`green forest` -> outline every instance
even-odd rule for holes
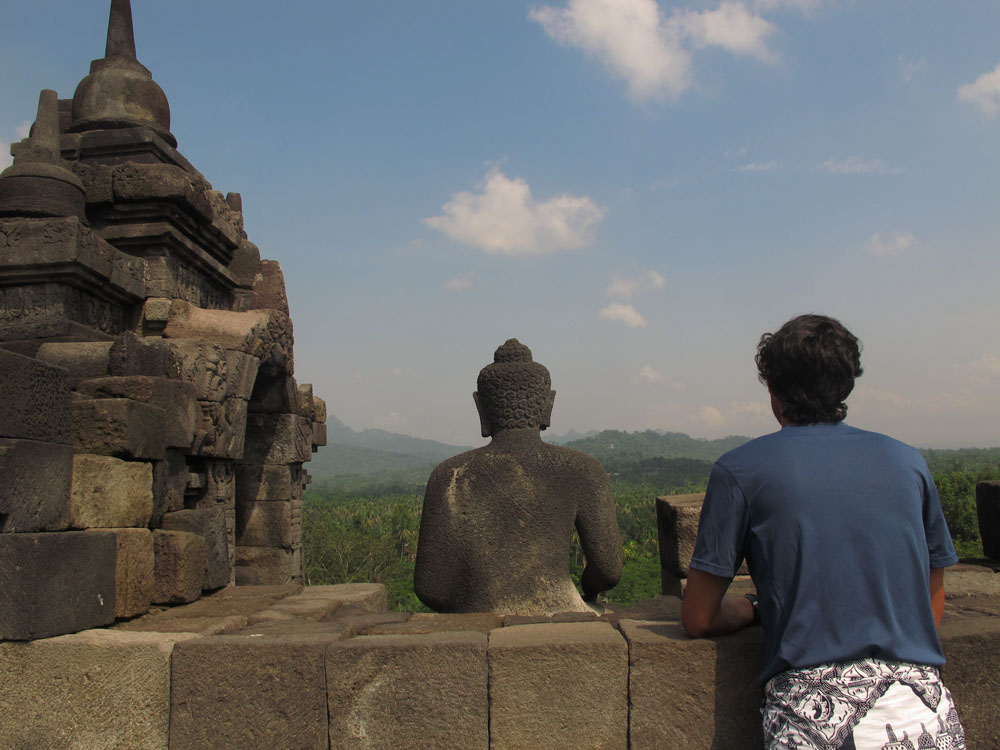
[[[359,459],[357,473],[336,475],[316,482],[305,494],[303,512],[303,537],[307,582],[313,585],[354,582],[381,582],[387,587],[393,610],[427,611],[411,590],[424,486],[433,465],[391,470],[367,466]],[[713,460],[748,438],[733,437],[715,441],[698,440],[676,433],[627,433],[607,431],[567,445],[595,456],[609,473],[623,539],[625,566],[620,584],[607,594],[610,601],[626,605],[660,594],[660,577],[654,500],[656,496],[704,491]],[[922,451],[934,476],[958,554],[967,559],[982,556],[974,499],[977,480],[1000,479],[1000,448]],[[583,555],[574,539],[570,552],[570,572],[577,578],[584,567]]]

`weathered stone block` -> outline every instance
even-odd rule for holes
[[[487,674],[487,639],[484,633],[452,632],[416,636],[402,635],[360,637],[332,644],[326,653],[330,743],[337,748],[383,748],[387,750],[404,747],[486,749],[490,746]],[[545,742],[537,747],[553,747]]]
[[[704,493],[656,497],[656,513],[661,567],[676,577],[687,577],[688,567],[694,548],[701,509],[704,499]]]
[[[253,243],[246,240],[242,240],[233,255],[229,268],[237,285],[241,287],[252,288],[257,270],[261,262],[259,248]],[[246,310],[252,308],[252,292],[248,297]]]
[[[153,530],[154,550],[154,587],[152,595],[152,603],[176,604],[194,601],[201,593],[207,565],[207,557],[205,541],[201,535],[183,531]]]
[[[23,438],[58,444],[72,444],[72,432],[70,426],[70,393],[67,371],[35,359],[22,356],[0,348],[0,370],[3,374],[4,394],[0,401],[0,437]]]
[[[301,569],[293,564],[293,550],[283,548],[236,546],[235,563],[238,568],[245,568],[252,572],[254,583],[258,585],[277,585],[300,582],[301,576]]]
[[[256,357],[265,365],[291,373],[292,337],[292,324],[287,314],[274,310],[253,310],[245,312],[234,312],[226,310],[210,310],[197,307],[183,300],[175,299],[171,306],[169,321],[163,333],[168,338],[201,338],[214,342],[226,349],[241,351]]]
[[[184,453],[178,450],[166,449],[163,460],[152,462],[153,508],[151,520],[151,527],[158,527],[163,514],[184,508],[185,491],[188,485],[189,473]]]
[[[200,410],[197,404],[195,389],[192,385],[178,380],[159,377],[135,375],[98,378],[79,381],[76,389],[80,393],[93,398],[127,398],[160,408],[164,413],[164,444],[169,447],[190,448],[193,439],[195,427],[200,416]]]
[[[29,440],[20,440],[0,438],[0,532],[58,531],[68,527],[68,515],[73,467],[72,446]]]
[[[293,414],[250,414],[247,421],[246,442],[241,463],[258,464],[284,464],[299,463],[310,460],[312,436],[311,422]]]
[[[976,489],[976,503],[980,535],[985,556],[1000,560],[1000,481],[978,481]]]
[[[220,401],[231,398],[250,399],[259,368],[259,359],[239,351],[225,349],[215,343],[197,339],[167,339],[166,343],[182,380],[194,386],[199,401]]]
[[[239,458],[244,454],[247,424],[247,401],[237,398],[229,398],[223,401],[197,401],[200,414],[190,452],[194,455],[221,458]]]
[[[260,501],[279,501],[292,499],[293,469],[298,468],[292,465],[256,464],[245,464],[237,463],[236,468],[236,498],[238,503],[250,503]]]
[[[171,692],[170,750],[200,750],[211,747],[244,748],[294,748],[324,750],[328,749],[328,727],[324,652],[330,643],[344,637],[344,630],[331,627],[330,632],[272,637],[252,631],[187,641],[174,649]]]
[[[115,618],[115,574],[116,552],[114,540],[106,535],[97,535],[84,532],[55,533],[0,534],[0,640],[32,640],[110,624]]]
[[[265,547],[284,547],[291,548],[294,542],[290,502],[265,501],[265,502],[238,503],[236,510],[236,541],[238,545]]]
[[[116,547],[115,590],[115,618],[129,618],[143,614],[149,610],[154,584],[154,551],[152,534],[149,529],[129,528],[97,530],[88,533],[97,534],[107,534],[114,539]]]
[[[326,423],[327,419],[327,406],[325,400],[314,394],[313,398],[315,413],[314,421],[322,423]]]
[[[136,459],[162,459],[164,455],[165,414],[160,408],[129,399],[117,398],[75,400],[72,404],[73,445],[76,452]]]
[[[290,314],[289,309],[284,279],[280,265],[277,261],[269,260],[261,260],[255,272],[252,290],[252,308],[276,310],[286,315]]]
[[[170,700],[170,658],[175,643],[196,637],[187,633],[139,633],[111,630],[92,630],[28,643],[0,643],[0,748],[56,748],[98,750],[141,748],[145,750],[167,750]]]
[[[314,401],[313,388],[311,384],[298,385],[296,390],[295,413],[302,417],[312,420],[315,418],[315,406]]]
[[[626,748],[628,743],[628,649],[622,636],[609,623],[591,622],[511,626],[491,631],[489,637],[490,747],[495,749],[537,747]]]
[[[177,202],[196,214],[198,219],[211,223],[212,210],[203,189],[191,174],[180,167],[169,164],[144,164],[129,162],[115,167],[112,176],[112,182],[115,199],[119,201],[141,201],[153,199]]]
[[[282,374],[276,376],[260,375],[254,385],[249,408],[252,413],[268,413],[272,414],[289,413],[294,413],[296,409],[297,387],[294,377]]]
[[[69,516],[70,526],[77,529],[144,527],[150,522],[153,505],[152,482],[152,466],[145,462],[126,462],[113,457],[83,454],[73,455],[73,480]]]
[[[312,438],[311,442],[313,447],[321,447],[327,445],[327,427],[324,423],[316,422],[312,422]]]
[[[636,750],[671,748],[678,750],[740,750],[763,746],[760,711],[762,693],[755,683],[762,668],[762,630],[753,627],[718,639],[692,639],[685,635],[680,624],[623,620],[620,627],[629,644],[630,747]]]
[[[66,342],[41,344],[35,356],[39,360],[66,370],[70,387],[75,386],[76,382],[83,379],[103,377],[109,375],[109,352],[113,342],[107,341],[99,342]]]
[[[178,363],[174,360],[171,349],[162,339],[154,337],[149,338],[141,337],[128,330],[116,339],[109,350],[108,371],[111,376],[143,375],[172,378],[180,378],[180,369]]]
[[[202,588],[206,590],[217,589],[230,583],[230,555],[225,511],[224,507],[198,509],[182,510],[165,514],[162,519],[162,529],[169,531],[183,531],[197,534],[204,539],[206,552],[206,568]]]

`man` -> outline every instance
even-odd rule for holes
[[[415,567],[414,588],[420,600],[440,612],[493,612],[509,614],[546,614],[589,610],[569,576],[569,549],[574,528],[578,533],[587,562],[580,581],[586,601],[595,602],[597,595],[618,583],[622,568],[621,541],[608,476],[597,461],[583,453],[543,442],[539,432],[549,426],[554,397],[547,368],[532,360],[530,349],[512,338],[496,350],[493,363],[479,372],[477,393],[473,394],[480,417],[483,437],[491,437],[490,444],[447,460],[434,469],[426,488]]]
[[[767,386],[780,431],[752,441],[724,455],[712,469],[681,611],[684,628],[694,637],[722,635],[759,621],[764,630],[764,733],[767,748],[881,749],[885,747],[965,747],[964,736],[948,691],[942,686],[937,668],[945,662],[936,630],[944,607],[943,568],[958,562],[932,479],[918,451],[886,436],[856,429],[843,423],[855,378],[862,374],[858,340],[834,318],[803,314],[761,338],[756,357],[760,380]],[[725,595],[733,574],[745,557],[758,594]]]

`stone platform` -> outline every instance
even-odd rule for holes
[[[0,747],[86,750],[132,748],[473,748],[672,748],[676,750],[744,750],[761,746],[757,674],[761,666],[761,631],[754,627],[723,638],[696,640],[685,637],[678,622],[679,600],[666,595],[598,617],[577,613],[547,617],[387,613],[385,591],[380,584],[227,587],[192,604],[153,612],[108,628],[28,642],[0,642]],[[1000,749],[1000,572],[987,565],[960,565],[945,574],[949,597],[941,634],[948,660],[945,677],[962,714],[971,750]]]

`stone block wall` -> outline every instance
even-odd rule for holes
[[[324,440],[325,403],[294,378],[292,324],[280,265],[264,259],[244,230],[240,195],[219,193],[176,149],[166,97],[135,57],[130,6],[126,0],[112,0],[105,59],[96,60],[71,100],[43,90],[30,136],[11,147],[15,164],[0,175],[0,372],[5,380],[0,415],[0,640],[33,638],[75,631],[144,613],[151,604],[183,603],[233,582],[302,583],[301,497],[309,478],[302,466]],[[76,571],[83,583],[73,592]]]
[[[190,604],[103,629],[23,643],[0,643],[0,747],[145,748],[151,750],[216,747],[264,748],[481,748],[611,748],[691,750],[744,750],[761,747],[760,689],[755,682],[762,665],[761,629],[749,628],[730,636],[698,640],[687,638],[675,617],[677,600],[668,596],[599,618],[582,614],[535,618],[474,615],[415,615],[385,612],[386,596],[381,585],[362,584],[306,588],[293,585],[228,587]],[[955,574],[940,636],[949,662],[943,674],[961,713],[970,750],[992,750],[1000,746],[1000,595],[994,568],[967,566]]]

